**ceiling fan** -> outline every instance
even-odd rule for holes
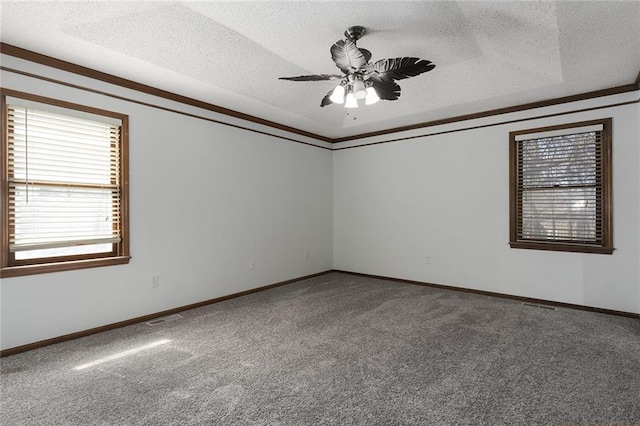
[[[364,99],[367,106],[381,100],[396,100],[400,97],[401,88],[395,81],[419,75],[435,68],[435,64],[429,61],[413,57],[387,58],[370,63],[372,55],[370,51],[357,47],[356,43],[364,34],[366,30],[363,26],[351,26],[344,32],[346,39],[337,41],[330,50],[333,61],[344,74],[326,74],[308,75],[293,77],[280,77],[281,80],[298,81],[319,81],[326,80],[339,81],[338,85],[324,96],[320,104],[321,108],[332,103],[343,104],[347,108],[358,108],[358,100]]]

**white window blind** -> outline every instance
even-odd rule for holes
[[[61,256],[73,254],[112,251],[112,245],[121,241],[120,197],[121,193],[120,170],[120,126],[109,123],[19,106],[7,105],[8,117],[9,251],[16,254],[16,259],[37,257],[43,254],[50,256]]]
[[[518,240],[543,241],[600,245],[603,241],[603,201],[602,132],[598,129],[573,129],[572,133],[559,135],[532,135],[528,138],[521,137],[517,138],[517,158],[518,164],[517,187],[519,202],[517,208]]]

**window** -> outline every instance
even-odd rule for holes
[[[514,132],[510,133],[510,245],[516,248],[612,254],[613,250],[612,233],[611,164],[611,118]]]
[[[5,277],[126,263],[129,259],[128,218],[127,116],[123,115],[11,91],[2,90],[3,123],[2,128],[2,260],[0,276]]]

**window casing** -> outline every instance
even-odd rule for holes
[[[125,115],[3,89],[1,94],[2,112],[2,245],[0,276],[6,277],[128,263],[129,258],[128,203],[128,119]]]
[[[612,120],[610,118],[556,126],[510,132],[510,247],[517,248],[610,254],[613,252],[611,178],[611,134]]]

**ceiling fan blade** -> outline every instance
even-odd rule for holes
[[[365,58],[366,62],[368,63],[371,59],[372,55],[370,51],[366,49],[360,48],[359,49]]]
[[[308,75],[292,77],[280,77],[279,80],[300,81],[315,81],[336,80],[340,80],[344,78],[344,75],[330,74],[320,74],[316,75]]]
[[[400,58],[389,58],[377,61],[373,65],[374,72],[369,77],[377,80],[388,81],[398,80],[412,77],[431,70],[435,68],[435,64],[429,61],[413,57],[404,57]]]
[[[385,100],[396,100],[400,97],[401,89],[399,85],[393,81],[376,80],[372,80],[372,84],[379,98]]]
[[[327,93],[323,98],[320,106],[323,107],[333,103],[334,102],[330,100],[330,98],[333,92],[333,89]]]
[[[351,40],[339,40],[330,49],[333,60],[338,68],[342,70],[346,74],[363,67],[367,64],[367,60],[361,49],[357,48],[356,44]]]

